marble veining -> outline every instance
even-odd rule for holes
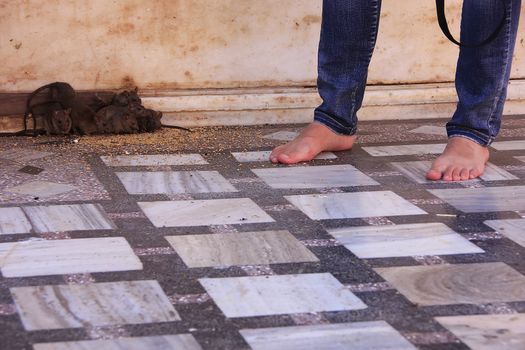
[[[412,144],[410,145],[381,146],[373,146],[363,147],[363,149],[372,156],[376,157],[387,156],[417,155],[426,154],[440,154],[444,151],[446,144]]]
[[[316,312],[365,309],[366,305],[329,273],[313,274],[281,275],[246,277],[220,278],[203,278],[199,280],[208,293],[225,315],[229,318]]]
[[[265,232],[245,232],[220,234],[170,236],[166,238],[188,267],[209,267],[241,265],[262,265],[282,263],[315,262],[319,259],[287,231],[267,231]]]
[[[254,329],[242,329],[240,333],[253,350],[349,350],[392,350],[417,349],[404,338],[394,328],[384,321],[343,323],[335,324]]]
[[[426,172],[430,169],[432,162],[430,161],[411,161],[409,162],[396,162],[390,163],[392,167],[404,174],[407,177],[416,182],[421,184],[434,183],[442,183],[445,181],[434,181],[426,179]],[[487,163],[484,174],[480,177],[483,181],[493,181],[516,180],[519,178],[505,170],[491,163]],[[462,181],[464,182],[478,182],[480,179],[474,179],[472,180]]]
[[[312,188],[342,187],[359,186],[379,185],[380,184],[354,167],[350,165],[329,165],[327,166],[287,167],[277,168],[253,169],[251,170],[269,185],[274,188],[285,189]]]
[[[197,200],[177,201],[138,202],[138,204],[150,221],[157,227],[207,226],[212,225],[257,223],[274,222],[274,220],[267,214],[255,203],[251,199],[245,198],[238,198],[234,199]]]
[[[61,285],[11,288],[10,290],[25,329],[28,331],[86,327],[152,323],[157,322],[171,322],[180,320],[179,316],[160,286],[157,281],[129,281],[123,282],[98,283],[83,285]]]
[[[421,215],[427,213],[391,191],[376,191],[374,192],[336,193],[308,195],[286,196],[284,197],[313,220],[353,218],[384,216]]]
[[[237,190],[222,176],[216,171],[190,171],[176,172],[167,171],[163,172],[117,172],[116,174],[126,189],[129,194],[171,194],[194,193],[231,192],[237,192]]]
[[[77,231],[78,230],[109,230],[117,228],[108,217],[101,205],[97,204],[80,204],[78,205],[56,205],[44,206],[24,207],[23,209],[31,223],[35,232]]]
[[[525,219],[509,219],[505,220],[488,220],[483,223],[492,228],[501,234],[505,236],[525,248]]]
[[[392,257],[461,254],[483,253],[484,251],[442,223],[422,223],[420,224],[388,225],[377,226],[347,227],[327,230],[331,235],[359,258],[377,258]]]
[[[447,189],[429,190],[429,192],[447,202],[459,210],[469,213],[474,212],[489,212],[525,210],[525,186],[507,186],[505,187],[466,188],[464,189]]]
[[[447,135],[446,129],[443,125],[442,127],[428,125],[424,125],[409,131],[411,133],[418,133],[423,134],[436,135],[446,137]]]
[[[519,314],[497,315],[481,315],[459,316],[436,317],[436,321],[446,328],[472,349],[481,350],[491,350],[495,349],[502,350],[516,350],[525,348],[525,314]]]
[[[55,183],[46,181],[33,181],[18,186],[12,187],[6,190],[8,192],[20,194],[25,195],[29,195],[33,197],[42,197],[42,198],[55,196],[76,190],[77,188],[74,186],[66,184]]]
[[[525,140],[515,140],[511,141],[504,141],[492,142],[491,147],[499,151],[504,151],[521,150],[525,150]]]
[[[251,152],[232,152],[233,157],[239,162],[268,162],[270,155],[272,151],[253,151]],[[313,159],[320,160],[324,160],[337,159],[337,157],[334,153],[330,152],[323,152],[317,156]]]
[[[376,272],[414,304],[423,306],[436,305],[463,304],[475,304],[501,302],[525,301],[525,276],[504,263],[474,263],[470,264],[417,266],[382,268],[375,268]]]
[[[198,154],[174,154],[170,155],[132,155],[110,156],[102,156],[101,159],[107,166],[161,166],[165,165],[169,166],[186,165],[204,165],[209,163],[200,155]]]
[[[15,234],[30,233],[32,228],[31,224],[25,215],[22,209],[17,207],[6,208],[0,208],[0,235],[9,234]]]
[[[283,141],[290,141],[296,138],[299,134],[298,132],[288,131],[279,131],[263,136],[263,138],[268,139]]]
[[[91,350],[95,349],[102,350],[202,350],[202,348],[191,334],[180,334],[178,335],[171,335],[129,338],[122,338],[106,340],[79,341],[75,342],[49,343],[40,343],[33,345],[33,350]]]
[[[93,238],[58,240],[33,240],[10,243],[0,243],[0,269],[4,277],[23,277],[82,273],[138,270],[142,270],[142,264],[124,237],[108,237],[106,238]]]

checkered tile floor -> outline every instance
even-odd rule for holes
[[[47,161],[54,153],[29,148],[1,149],[0,208],[0,348],[45,350],[120,349],[162,350],[233,349],[275,350],[308,349],[525,349],[525,134],[505,138],[493,145],[490,165],[482,179],[459,183],[427,182],[422,175],[432,158],[444,148],[443,137],[436,126],[421,122],[408,128],[406,142],[364,142],[350,152],[323,154],[311,163],[292,166],[273,165],[266,161],[270,148],[254,145],[252,149],[199,153],[199,149],[176,154],[84,155],[85,165],[56,177]],[[294,137],[293,127],[278,130],[274,127],[263,133],[266,140]],[[514,118],[513,125],[525,129],[525,118]],[[431,139],[417,139],[426,133]]]

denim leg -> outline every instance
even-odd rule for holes
[[[375,46],[380,16],[381,0],[323,0],[323,15],[318,58],[318,89],[323,102],[315,111],[314,120],[327,126],[337,133],[345,135],[354,135],[357,130],[357,119],[356,112],[361,106],[366,84],[369,63]]]
[[[461,48],[456,73],[456,88],[459,100],[456,111],[447,126],[448,137],[466,137],[484,146],[489,146],[499,132],[507,90],[520,13],[521,0],[464,0],[461,27],[461,41],[467,43],[473,43],[480,42],[491,34],[500,22],[504,13],[505,24],[501,33],[492,43],[476,48]]]

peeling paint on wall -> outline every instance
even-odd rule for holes
[[[179,89],[281,86],[315,86],[317,50],[321,17],[321,0],[276,0],[254,1],[224,0],[125,0],[92,0],[83,2],[71,0],[36,0],[16,1],[0,0],[0,59],[0,92],[29,91],[50,81],[67,81],[82,90],[123,88],[137,85],[142,89]],[[415,0],[385,0],[378,43],[371,67],[369,84],[395,84],[451,81],[454,76],[457,49],[443,37],[435,20],[434,2]],[[524,30],[520,30],[512,78],[525,78],[525,55]],[[451,1],[449,7],[451,27],[458,27],[459,1]]]

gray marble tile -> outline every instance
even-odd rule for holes
[[[269,185],[274,188],[285,189],[310,188],[344,187],[355,186],[361,186],[378,185],[380,184],[351,165],[329,165],[327,166],[287,167],[259,169],[251,169],[254,173]]]
[[[255,203],[251,199],[245,198],[238,198],[236,199],[196,200],[182,201],[138,202],[138,204],[150,221],[157,227],[205,226],[212,225],[235,224],[260,223],[273,222],[275,221],[267,214]]]
[[[32,228],[30,223],[21,208],[15,207],[9,208],[0,208],[0,235],[5,234],[15,234],[30,233]]]
[[[372,156],[376,157],[381,156],[393,156],[410,155],[433,154],[441,154],[445,148],[446,144],[412,144],[410,145],[405,145],[383,146],[375,146],[363,147],[363,149]]]
[[[210,296],[228,318],[286,314],[363,309],[367,306],[330,274],[326,273],[319,274],[279,275],[267,276],[222,278],[204,278],[199,280]]]
[[[53,153],[47,152],[43,152],[25,149],[13,148],[14,149],[7,150],[0,152],[0,159],[10,160],[22,163],[35,160],[40,159],[53,155]]]
[[[11,288],[10,290],[25,329],[29,331],[69,328],[91,327],[178,321],[180,318],[157,281],[128,281],[124,282],[101,283],[82,285],[61,285]]]
[[[386,350],[417,349],[385,321],[375,321],[373,322],[363,322],[322,325],[287,327],[255,329],[246,329],[239,331],[253,350],[349,350]]]
[[[183,165],[204,165],[209,163],[199,154],[176,154],[174,155],[133,155],[111,156],[102,156],[101,158],[104,163],[109,166],[161,166],[166,165],[170,166]]]
[[[116,174],[126,189],[130,194],[171,194],[194,193],[231,192],[237,192],[237,190],[222,176],[216,171],[195,171],[173,172],[117,172]]]
[[[324,194],[285,196],[285,198],[313,220],[353,218],[384,216],[421,215],[427,213],[391,191],[377,191],[374,192],[336,193]]]
[[[414,181],[421,184],[434,183],[441,183],[445,181],[432,181],[426,179],[426,172],[430,169],[432,162],[430,161],[410,161],[408,162],[396,162],[390,163],[392,167],[404,174],[405,176]],[[481,177],[482,180],[487,181],[517,180],[518,178],[505,170],[490,163],[488,163],[484,173]],[[472,179],[474,180],[462,181],[465,182],[475,182],[480,180],[478,179]]]
[[[436,317],[437,321],[460,339],[461,341],[472,349],[481,350],[516,350],[525,348],[525,314],[510,314],[506,315],[480,315],[462,316]]]
[[[8,188],[6,191],[8,192],[44,198],[58,195],[73,191],[78,189],[74,186],[66,184],[62,184],[45,181],[33,181],[14,187]]]
[[[238,162],[268,162],[270,155],[272,151],[254,151],[252,152],[232,152],[232,154]],[[319,160],[337,159],[337,157],[334,153],[330,152],[324,152],[313,158]]]
[[[491,147],[499,151],[520,150],[525,150],[525,140],[515,140],[511,141],[501,141],[492,143]]]
[[[518,157],[514,157],[520,161],[525,163],[525,156],[516,156]]]
[[[117,271],[142,270],[142,264],[124,237],[109,237],[105,238],[71,239],[65,240],[34,240],[9,243],[0,243],[0,269],[4,277],[21,277],[51,275]]]
[[[463,304],[472,304],[519,301],[525,301],[525,276],[503,263],[480,263],[449,265],[438,265],[380,268],[375,269],[384,279],[414,304],[423,306],[434,305]]]
[[[46,206],[24,207],[23,209],[32,224],[33,228],[36,232],[76,231],[79,230],[107,230],[116,228],[100,205],[96,204],[82,204],[78,205],[60,205]]]
[[[284,141],[290,141],[296,138],[299,134],[298,132],[286,131],[279,131],[263,136],[263,138],[268,139]]]
[[[489,212],[525,210],[525,186],[507,186],[505,187],[466,188],[464,189],[447,189],[429,190],[429,192],[452,205],[459,210],[469,213],[474,212]]]
[[[264,232],[250,232],[218,234],[171,236],[166,238],[189,268],[200,267],[209,267],[241,265],[262,265],[282,263],[314,262],[318,261],[317,257],[312,253],[291,234],[287,231],[268,231]]]
[[[182,334],[178,335],[172,335],[130,338],[123,338],[107,340],[80,341],[74,342],[50,343],[40,343],[33,346],[33,350],[91,350],[95,349],[100,350],[184,350],[202,350],[202,348],[191,334]]]
[[[437,135],[442,136],[446,138],[447,136],[446,128],[444,126],[440,127],[436,126],[425,125],[409,131],[411,133],[417,133],[424,134]]]
[[[523,247],[525,247],[525,219],[510,219],[506,220],[488,220],[484,222],[484,224],[494,229],[494,230],[512,240]]]
[[[354,227],[346,227],[327,230],[331,235],[359,258],[377,258],[392,257],[438,255],[484,253],[484,251],[442,223],[423,223],[421,224],[389,225]]]

